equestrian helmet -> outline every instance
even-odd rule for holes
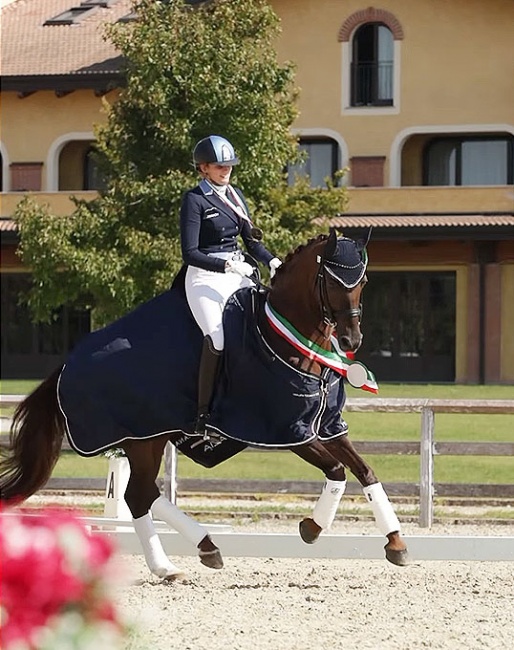
[[[193,153],[193,161],[195,166],[202,164],[212,163],[230,166],[239,164],[239,159],[236,155],[232,144],[226,139],[220,136],[215,135],[211,135],[197,142],[194,148]]]

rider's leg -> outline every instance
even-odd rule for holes
[[[193,426],[194,432],[201,435],[205,434],[205,426],[209,416],[210,403],[213,396],[224,347],[224,339],[222,323],[223,310],[228,299],[236,290],[252,284],[250,280],[233,273],[216,273],[193,267],[189,267],[186,274],[185,283],[186,296],[192,313],[205,338],[203,344],[199,370],[198,399],[198,409],[196,422]]]
[[[205,426],[209,419],[210,411],[210,406],[218,376],[222,355],[222,351],[214,348],[211,337],[205,336],[203,343],[199,369],[197,418],[194,428],[195,433],[201,435],[205,435]]]

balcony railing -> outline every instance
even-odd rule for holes
[[[389,106],[393,105],[393,61],[373,63],[352,63],[351,68],[351,106]]]

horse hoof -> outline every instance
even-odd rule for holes
[[[224,565],[220,550],[216,548],[212,550],[207,551],[199,550],[199,557],[202,564],[209,568],[218,569],[222,569]]]
[[[306,518],[299,523],[299,532],[302,539],[305,543],[312,544],[318,539],[322,529],[318,526],[314,520],[310,518]]]
[[[152,571],[156,576],[166,582],[181,582],[186,581],[190,578],[186,573],[176,567],[170,567],[168,568],[163,568],[156,570]]]
[[[409,554],[407,549],[399,550],[394,550],[389,548],[385,545],[385,551],[386,559],[393,564],[400,566],[407,566],[410,562]]]

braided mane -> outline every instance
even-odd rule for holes
[[[287,254],[284,260],[282,265],[277,269],[276,274],[282,273],[284,269],[288,262],[305,249],[313,245],[321,242],[327,240],[329,236],[326,234],[320,234],[317,236],[309,239],[305,244],[301,244]],[[274,277],[270,283],[273,284]]]

